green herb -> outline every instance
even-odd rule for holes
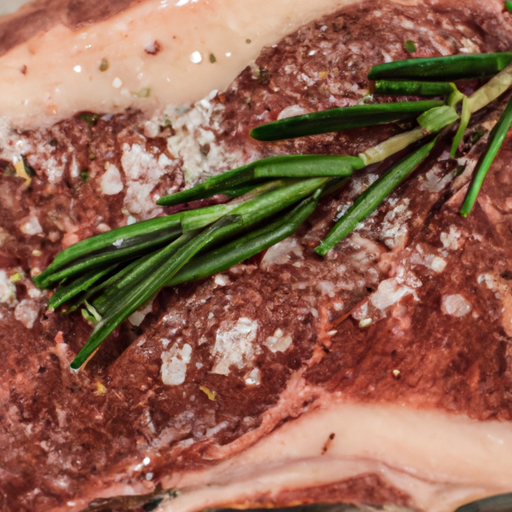
[[[417,120],[419,125],[429,133],[436,133],[446,126],[451,124],[458,120],[459,116],[453,107],[445,105],[443,106],[434,108],[419,116]]]
[[[89,173],[90,172],[86,169],[80,173],[80,178],[81,176],[82,181],[87,182],[90,180]]]
[[[193,260],[188,264],[170,280],[165,285],[172,286],[194,280],[198,280],[223,271],[257,254],[293,234],[311,214],[317,206],[321,190],[319,189],[314,195],[304,200],[290,212],[267,225],[255,231],[227,244],[220,248],[205,254]]]
[[[405,49],[408,53],[412,53],[417,51],[416,43],[410,40],[407,40],[405,43]]]
[[[449,83],[453,89],[453,91],[449,96],[447,101],[447,105],[452,107],[456,107],[463,100],[464,96],[453,83]]]
[[[376,181],[362,193],[315,250],[318,254],[323,255],[333,249],[335,245],[353,231],[356,226],[374,212],[383,200],[415,169],[424,161],[434,146],[437,139],[426,144],[409,156],[404,159]]]
[[[163,217],[137,223],[110,231],[82,241],[69,247],[57,255],[50,266],[44,271],[33,279],[35,284],[40,288],[46,288],[57,281],[93,267],[115,262],[146,252],[150,248],[166,242],[170,238],[176,238],[181,232],[179,215]]]
[[[29,165],[25,155],[21,155],[21,161],[22,161],[25,172],[30,178],[36,177],[38,175],[37,174],[33,168],[33,167]]]
[[[251,184],[256,184],[263,179],[274,178],[296,178],[338,176],[349,176],[355,170],[362,168],[364,164],[359,158],[354,157],[323,155],[293,155],[266,158],[213,177],[190,189],[160,198],[157,202],[158,205],[170,206],[205,198],[227,191],[232,191],[241,187],[245,187]]]
[[[422,100],[424,101],[360,105],[332,109],[288,118],[258,126],[251,131],[251,136],[257,140],[266,141],[272,141],[362,127],[378,125],[404,119],[413,118],[434,107],[443,105],[444,102],[436,100]]]
[[[209,59],[210,63],[214,64],[217,60],[214,54],[212,53],[209,54]]]
[[[103,72],[107,70],[108,70],[109,66],[109,61],[105,58],[103,58],[100,63],[99,68],[100,71]]]
[[[150,97],[151,90],[149,87],[145,87],[136,92],[132,93],[134,97],[141,98],[146,98]]]
[[[19,272],[15,273],[10,277],[10,279],[11,283],[15,284],[23,279],[23,275]]]
[[[252,42],[251,39],[246,39],[246,44],[250,44]]]
[[[101,320],[102,319],[100,315],[98,313],[93,306],[91,306],[86,300],[84,304],[86,308],[81,310],[83,316],[90,324],[94,325],[98,324]]]
[[[86,122],[89,127],[90,127],[94,126],[97,122],[99,117],[98,114],[90,113],[85,112],[85,113],[80,114],[79,118]]]
[[[463,99],[461,117],[458,129],[454,138],[452,144],[450,155],[451,158],[455,158],[458,149],[470,120],[471,114],[469,103],[469,100],[465,95]]]
[[[453,107],[445,106],[439,107],[435,107],[421,115],[418,119],[420,126],[410,131],[399,134],[367,150],[359,155],[366,165],[380,162],[392,155],[406,148],[410,145],[420,140],[430,134],[434,133],[451,124],[459,118]]]
[[[429,80],[437,80],[452,81],[480,78],[496,74],[501,71],[512,62],[512,52],[507,52],[486,54],[470,54],[402,60],[378,65],[373,67],[367,75],[370,80],[388,79]]]
[[[77,295],[81,292],[88,289],[97,281],[117,267],[117,263],[99,271],[94,269],[82,275],[69,283],[62,284],[49,300],[48,309],[55,309]]]
[[[504,6],[508,12],[512,13],[512,1],[510,0],[505,0],[504,5]]]
[[[512,84],[512,64],[509,65],[498,74],[492,78],[483,86],[477,90],[474,94],[469,97],[469,107],[471,114],[486,106],[505,92]]]
[[[375,94],[396,95],[429,96],[444,96],[449,95],[453,92],[453,88],[451,84],[446,82],[405,81],[377,80],[375,83]]]
[[[87,309],[82,309],[81,312],[82,316],[86,321],[89,325],[94,326],[98,323],[95,317],[89,313]]]
[[[489,140],[487,149],[484,156],[475,172],[473,180],[469,189],[462,207],[460,213],[463,217],[467,217],[471,211],[473,207],[486,175],[504,140],[512,124],[512,99],[511,99],[499,120],[489,135]]]

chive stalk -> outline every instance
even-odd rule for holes
[[[435,133],[457,120],[458,116],[455,110],[452,107],[446,106],[436,107],[422,114],[418,119],[419,127],[407,132],[402,133],[390,138],[383,142],[367,150],[359,155],[366,165],[377,163],[402,150],[430,134]]]
[[[276,178],[290,179],[333,176],[348,176],[354,171],[364,166],[358,157],[330,155],[291,155],[265,158],[210,178],[204,182],[190,189],[160,198],[156,204],[167,206],[179,204],[209,197],[230,190],[234,190],[265,179]]]
[[[131,290],[125,290],[122,299],[112,306],[99,322],[88,340],[84,346],[70,364],[72,369],[79,369],[83,364],[95,351],[106,337],[126,318],[136,310],[150,298],[190,260],[200,250],[233,223],[240,222],[239,218],[235,216],[229,216],[221,219],[199,234],[192,232],[183,234],[180,238],[153,256],[146,268],[148,273],[145,279],[140,280]],[[176,250],[177,245],[181,246]]]
[[[478,54],[463,54],[448,56],[410,59],[391,62],[382,64],[372,67],[368,74],[369,80],[392,79],[417,80],[436,80],[451,81],[474,79],[493,75],[500,72],[512,62],[512,52],[501,52],[500,53]]]
[[[462,104],[461,118],[460,119],[459,126],[453,140],[450,155],[451,158],[455,158],[458,149],[470,120],[471,116],[471,113],[468,96],[464,96]]]
[[[251,136],[257,140],[264,141],[273,141],[343,130],[377,125],[410,118],[415,118],[423,112],[437,106],[443,105],[443,101],[433,100],[421,100],[423,101],[360,105],[332,109],[288,118],[258,126],[251,131]]]
[[[376,80],[374,88],[374,93],[377,94],[385,95],[438,96],[445,96],[450,95],[453,91],[452,85],[447,82],[437,82],[415,81],[410,80],[406,81],[380,80]]]
[[[321,192],[321,188],[312,196],[305,199],[289,213],[270,223],[270,224],[229,243],[222,247],[192,260],[167,282],[165,286],[174,286],[185,282],[202,279],[225,270],[248,259],[293,234],[311,214],[316,209]]]
[[[506,91],[512,84],[512,64],[510,64],[502,71],[483,86],[477,90],[474,94],[469,97],[469,107],[471,114],[486,106],[497,98]]]
[[[473,207],[486,175],[504,140],[512,124],[512,98],[508,103],[502,115],[491,132],[489,136],[488,146],[483,158],[480,162],[475,172],[473,180],[470,186],[464,202],[460,211],[460,213],[463,217],[467,217],[470,213]]]
[[[34,282],[38,288],[46,288],[53,283],[67,276],[65,275],[52,280],[50,276],[84,258],[88,258],[92,255],[99,255],[126,249],[128,254],[133,248],[142,244],[149,244],[144,246],[144,250],[153,245],[154,239],[164,234],[164,238],[168,235],[173,238],[181,233],[179,216],[167,216],[140,222],[110,231],[79,242],[60,252],[54,259],[51,265],[40,274],[34,278]]]
[[[94,269],[80,276],[69,283],[62,284],[51,297],[48,304],[48,309],[55,309],[82,292],[87,290],[103,277],[113,271],[119,264],[114,264],[100,270]]]
[[[374,212],[384,199],[411,173],[422,163],[431,151],[436,142],[437,138],[423,146],[400,162],[394,167],[376,181],[361,194],[341,219],[340,219],[315,250],[319,254],[323,256],[335,247],[335,245],[353,231],[356,226]]]

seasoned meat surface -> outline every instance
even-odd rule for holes
[[[430,158],[353,233],[323,260],[312,251],[352,200],[390,166],[389,160],[361,171],[345,189],[326,199],[297,235],[218,276],[163,291],[154,302],[113,332],[84,370],[71,372],[68,365],[92,331],[79,312],[67,315],[47,310],[48,292],[35,289],[30,278],[46,267],[57,252],[79,240],[132,222],[171,212],[154,205],[155,200],[205,177],[263,156],[293,153],[355,154],[409,127],[404,123],[267,144],[250,140],[250,127],[284,116],[373,100],[366,77],[369,67],[382,61],[408,58],[403,42],[415,40],[418,56],[506,50],[510,44],[511,23],[505,14],[497,18],[491,7],[432,1],[416,5],[382,1],[353,6],[302,28],[275,47],[265,49],[255,64],[247,68],[226,92],[213,95],[188,109],[169,108],[149,121],[135,111],[116,116],[80,114],[47,130],[16,133],[4,127],[0,203],[0,346],[5,362],[0,368],[0,510],[10,511],[79,510],[82,496],[137,494],[152,495],[166,475],[208,467],[252,444],[282,424],[315,407],[316,393],[285,394],[291,380],[300,375],[311,388],[340,393],[349,401],[373,403],[401,403],[408,407],[440,409],[478,419],[511,421],[512,261],[512,140],[506,140],[469,219],[458,216],[468,181],[487,140],[476,135],[488,132],[504,104],[500,102],[475,117],[458,160],[448,158],[450,138],[441,141]],[[309,495],[379,505],[387,502],[414,507],[414,501],[370,474]],[[12,161],[23,154],[36,173],[29,185],[15,173]],[[120,501],[113,505],[91,504],[91,510],[134,508],[139,503]],[[309,499],[290,490],[276,504]],[[468,83],[461,86],[468,93],[479,84]]]

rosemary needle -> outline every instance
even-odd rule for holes
[[[483,158],[478,166],[462,207],[460,213],[463,217],[467,217],[471,211],[473,207],[486,175],[504,140],[512,124],[512,98],[508,103],[502,115],[489,135],[489,139],[488,146]]]
[[[181,232],[181,228],[178,226],[166,230],[132,238],[127,240],[120,239],[121,243],[117,247],[115,243],[103,250],[86,255],[72,262],[66,266],[56,269],[52,264],[41,274],[35,278],[35,284],[40,288],[45,288],[54,283],[64,279],[74,277],[85,271],[92,269],[104,268],[107,265],[132,259],[146,254],[148,251],[160,248],[171,241],[177,238]],[[94,237],[85,241],[94,241]]]

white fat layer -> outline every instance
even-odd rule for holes
[[[509,422],[471,420],[463,415],[456,415],[434,410],[418,410],[403,406],[370,404],[352,404],[334,400],[331,395],[324,404],[294,420],[285,423],[245,451],[209,469],[171,477],[162,483],[165,488],[179,487],[182,492],[179,496],[162,504],[162,512],[188,512],[227,504],[251,502],[256,497],[272,497],[283,491],[331,484],[361,475],[376,473],[387,483],[412,497],[413,507],[431,512],[451,512],[463,503],[489,495],[510,491],[510,476],[512,472],[512,430]],[[327,440],[332,433],[336,435],[323,455]]]
[[[234,366],[239,369],[243,368],[255,358],[257,350],[253,342],[256,340],[258,328],[258,321],[250,319],[246,317],[242,317],[235,323],[228,321],[222,322],[216,334],[215,344],[211,350],[212,356],[216,359],[211,373],[226,375],[230,374],[230,367]]]
[[[78,111],[109,112],[121,111],[131,106],[149,111],[167,104],[182,105],[195,101],[214,89],[224,90],[245,67],[259,55],[261,48],[275,44],[304,24],[352,3],[357,0],[317,0],[313,2],[297,2],[293,0],[217,0],[213,3],[203,0],[192,2],[161,0],[145,0],[107,20],[73,30],[59,24],[19,45],[0,58],[0,112],[21,127],[37,126],[44,122],[51,124]],[[101,72],[99,66],[105,58],[109,68]],[[147,53],[156,48],[156,41],[162,50],[156,54]],[[28,73],[21,73],[24,65]],[[197,37],[199,26],[201,37]]]

